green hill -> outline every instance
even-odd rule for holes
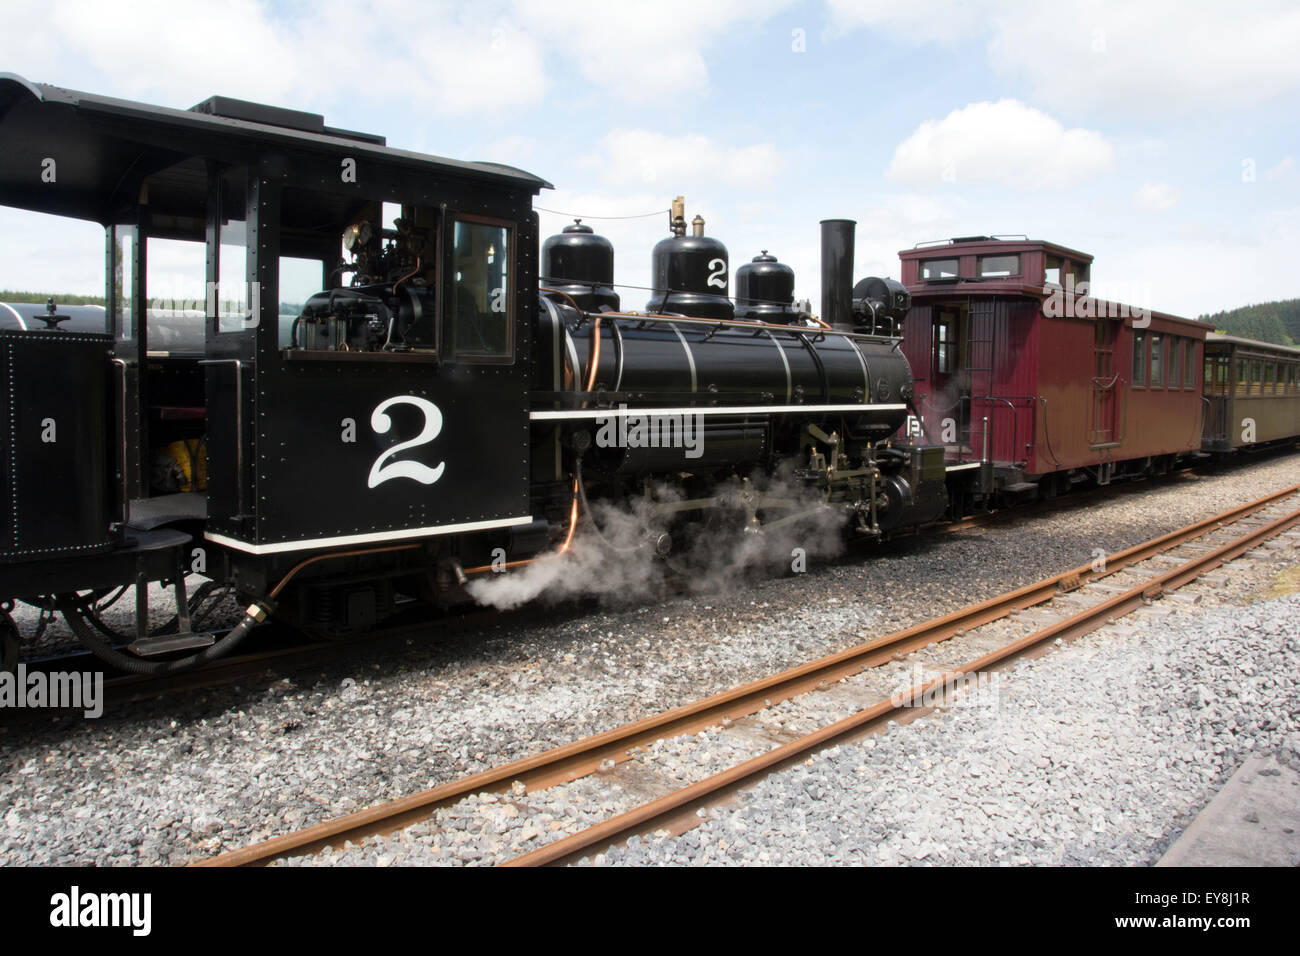
[[[1300,299],[1290,299],[1251,305],[1210,315],[1199,316],[1200,320],[1212,323],[1216,329],[1231,335],[1284,345],[1293,346],[1300,342]]]

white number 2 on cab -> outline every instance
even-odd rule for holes
[[[374,463],[369,474],[368,487],[373,489],[382,482],[397,478],[409,478],[426,485],[436,482],[444,472],[445,461],[433,467],[414,461],[406,460],[384,464],[384,462],[404,450],[424,445],[437,437],[442,428],[442,414],[436,405],[424,399],[407,395],[400,395],[385,400],[374,409],[370,421],[372,429],[379,434],[385,434],[392,428],[392,418],[385,412],[394,405],[404,404],[416,407],[423,414],[425,422],[423,429],[417,437],[409,441],[398,443],[383,453]]]

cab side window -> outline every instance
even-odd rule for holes
[[[453,354],[457,359],[472,362],[509,362],[513,360],[514,317],[511,257],[513,253],[512,230],[509,225],[459,219],[454,224],[450,305],[450,318]]]

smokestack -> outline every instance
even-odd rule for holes
[[[852,298],[852,272],[854,261],[854,250],[856,221],[844,219],[821,220],[822,302],[822,320],[837,330],[853,331]]]

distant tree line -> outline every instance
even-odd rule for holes
[[[104,296],[86,295],[41,293],[6,290],[0,290],[0,301],[15,303],[45,303],[52,297],[57,305],[107,305]]]
[[[1289,299],[1251,305],[1199,317],[1203,321],[1213,324],[1216,329],[1227,334],[1282,345],[1293,346],[1300,341],[1300,299]]]
[[[4,289],[0,289],[0,302],[45,304],[51,297],[50,293],[23,292]],[[51,294],[57,305],[94,305],[107,306],[104,296],[66,294]],[[303,307],[301,303],[280,302],[279,307],[279,315],[299,315]]]

